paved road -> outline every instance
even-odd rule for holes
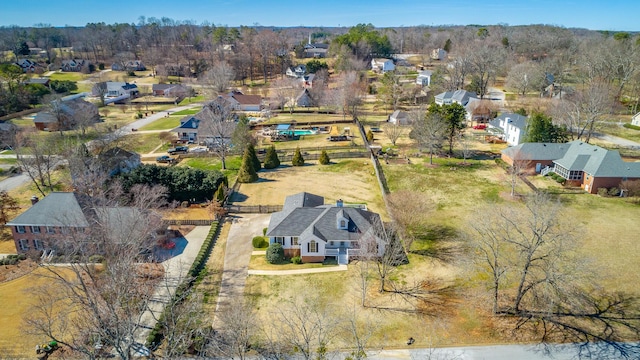
[[[22,185],[30,181],[30,179],[27,174],[22,173],[24,174],[19,174],[0,181],[0,190],[2,190],[9,191]]]
[[[216,307],[216,315],[220,311],[224,311],[224,307],[243,295],[248,271],[248,267],[253,249],[252,242],[253,237],[262,234],[263,228],[267,227],[270,219],[270,214],[244,214],[229,218],[233,221],[228,235],[224,261],[224,266],[218,300]],[[214,318],[214,324],[217,322]]]
[[[176,238],[176,246],[173,250],[162,251],[157,254],[161,259],[167,259],[161,262],[165,270],[165,277],[155,290],[149,310],[145,311],[141,316],[140,325],[136,334],[136,341],[142,344],[144,344],[150,331],[156,324],[156,320],[160,315],[163,310],[165,305],[171,298],[174,293],[176,288],[187,275],[188,271],[201,248],[204,241],[210,229],[210,226],[197,226],[183,238]]]
[[[615,136],[610,135],[602,133],[593,133],[592,136],[600,140],[617,145],[621,147],[636,149],[640,149],[640,143],[629,140]]]

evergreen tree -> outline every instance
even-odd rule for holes
[[[254,147],[253,144],[248,144],[247,148],[249,152],[250,158],[255,171],[258,172],[262,167],[260,160],[258,158]]]
[[[304,159],[300,151],[300,149],[301,148],[297,147],[293,157],[292,160],[292,165],[295,166],[303,166],[304,164]]]
[[[214,194],[214,199],[220,202],[221,203],[223,203],[225,198],[226,187],[223,182],[221,182],[218,187],[215,193]]]
[[[370,130],[368,130],[366,134],[367,142],[372,143],[374,139],[374,135],[372,131]]]
[[[525,138],[524,142],[538,142],[561,143],[567,141],[567,132],[565,128],[553,124],[552,118],[543,114],[538,112],[534,112],[528,122]]]
[[[238,173],[237,181],[241,183],[249,183],[254,182],[258,180],[258,176],[253,166],[250,155],[248,149],[246,149],[243,155],[242,163]]]
[[[267,151],[265,155],[264,166],[265,169],[273,169],[279,167],[280,163],[275,147],[275,146],[272,145],[271,147],[267,149]]]
[[[327,150],[322,150],[319,160],[319,163],[323,165],[327,165],[330,163],[330,159],[326,151]]]

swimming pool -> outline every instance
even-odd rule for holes
[[[297,136],[302,135],[313,135],[317,134],[317,131],[315,130],[286,130],[284,131],[280,131],[280,134],[285,135],[293,135]]]

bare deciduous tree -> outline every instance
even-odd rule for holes
[[[258,332],[258,321],[255,313],[250,305],[238,298],[237,301],[227,304],[224,308],[219,311],[214,324],[215,332],[213,337],[210,342],[212,355],[224,355],[231,359],[238,359],[243,360],[247,358],[247,355],[256,339]]]
[[[413,112],[411,116],[413,119],[412,128],[410,137],[416,141],[421,149],[425,149],[429,152],[430,158],[430,164],[433,164],[433,156],[440,151],[446,138],[447,126],[446,122],[440,113],[426,113],[426,110],[420,110],[417,112]]]
[[[148,281],[152,274],[145,272],[139,262],[139,253],[152,248],[156,241],[154,237],[161,224],[160,217],[150,210],[165,197],[166,189],[140,186],[133,190],[127,207],[117,207],[114,199],[121,200],[125,198],[116,185],[109,194],[110,198],[92,198],[80,196],[83,213],[87,214],[87,224],[83,227],[77,214],[61,210],[53,221],[60,224],[54,240],[46,245],[55,250],[57,255],[65,258],[66,266],[44,266],[45,288],[34,288],[34,296],[37,300],[34,309],[24,320],[29,332],[49,338],[92,360],[99,355],[97,344],[106,345],[118,358],[128,360],[134,357],[135,337],[142,315],[152,297],[155,283]],[[102,256],[103,264],[96,264],[94,258],[89,257],[94,254]]]
[[[289,349],[300,354],[305,360],[309,360],[315,357],[320,358],[324,358],[328,350],[327,346],[334,335],[337,324],[335,318],[329,314],[331,308],[327,305],[323,305],[316,295],[307,295],[303,293],[299,293],[296,297],[282,302],[277,308],[276,316],[274,324],[277,328],[280,335],[280,340],[288,345]]]
[[[576,235],[569,221],[564,217],[560,203],[545,194],[534,194],[526,199],[522,207],[508,206],[492,207],[487,220],[480,224],[475,220],[471,226],[476,230],[472,235],[476,240],[478,260],[483,272],[490,274],[494,314],[513,318],[515,330],[537,335],[542,342],[573,342],[580,355],[587,351],[598,358],[613,354],[627,358],[637,357],[640,352],[640,345],[623,342],[640,334],[639,308],[636,300],[621,293],[609,294],[594,282],[592,265],[575,251]]]
[[[42,196],[46,196],[46,191],[53,191],[52,173],[58,165],[59,160],[55,151],[57,147],[53,138],[49,137],[44,141],[35,138],[33,135],[23,131],[16,142],[16,158],[22,169],[27,174]]]
[[[206,104],[198,115],[201,121],[199,134],[206,139],[207,144],[212,152],[216,154],[220,159],[222,164],[222,169],[226,169],[226,158],[231,150],[229,144],[236,127],[235,118],[236,114],[232,105],[229,101],[222,97],[219,97],[214,100]]]
[[[235,73],[233,68],[229,64],[225,62],[220,62],[211,66],[211,68],[205,72],[201,78],[201,82],[212,89],[214,94],[213,95],[224,93],[230,86],[232,81],[235,77]]]
[[[389,140],[392,144],[395,147],[396,143],[402,134],[403,132],[403,127],[396,123],[385,123],[383,127],[384,134]]]

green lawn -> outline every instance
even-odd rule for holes
[[[234,155],[226,158],[226,170],[222,170],[221,162],[219,158],[213,155],[205,157],[188,158],[182,161],[180,165],[185,165],[191,167],[204,170],[218,170],[223,172],[229,180],[229,183],[232,184],[236,177],[242,161],[241,156]]]
[[[178,104],[181,106],[187,105],[198,102],[201,102],[205,100],[205,97],[201,95],[193,97],[190,98],[186,98]]]
[[[122,138],[122,147],[128,150],[137,152],[142,154],[150,152],[158,146],[165,142],[159,138],[158,134],[150,133],[152,134],[135,134],[127,135]]]
[[[66,80],[75,81],[75,82],[83,80],[87,78],[87,76],[81,73],[77,72],[56,72],[49,76],[50,80]]]
[[[180,116],[193,115],[197,113],[202,109],[198,108],[193,108],[191,109],[187,109],[171,113],[172,116]]]
[[[161,118],[145,126],[144,126],[139,129],[144,131],[149,130],[170,130],[180,125],[180,117],[169,116],[169,117]]]

